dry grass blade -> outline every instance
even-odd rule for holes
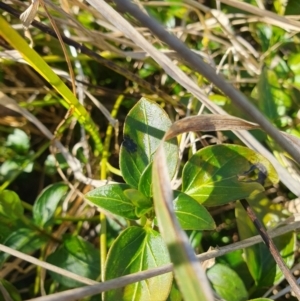
[[[55,266],[46,262],[44,262],[31,256],[10,248],[4,245],[0,244],[0,249],[1,251],[12,255],[18,258],[20,258],[26,261],[54,272],[85,284],[90,285],[97,284],[98,282],[91,279],[86,278],[58,267]]]
[[[165,139],[170,139],[174,137],[179,134],[190,131],[202,131],[206,132],[213,131],[238,130],[247,130],[258,129],[259,127],[258,125],[233,116],[227,115],[214,115],[210,114],[208,115],[203,115],[193,116],[187,117],[178,121],[174,122],[166,134]]]
[[[208,301],[214,300],[212,292],[207,278],[205,272],[198,261],[192,247],[186,234],[181,228],[176,218],[173,207],[173,195],[167,167],[166,158],[162,144],[161,144],[154,157],[152,173],[153,197],[155,210],[158,223],[161,234],[168,247],[171,260],[174,266],[174,274],[181,292],[184,300],[195,301],[199,300]]]
[[[281,27],[287,30],[291,30],[300,31],[300,22],[298,21],[289,19],[283,16],[280,16],[270,11],[264,10],[247,3],[235,0],[220,0],[220,2],[248,12],[260,17],[264,18],[270,24]]]
[[[293,144],[296,149],[298,149],[299,153],[300,151],[300,138],[297,137],[287,133],[283,132],[281,133]]]

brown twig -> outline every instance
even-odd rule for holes
[[[260,220],[257,217],[255,213],[246,199],[239,200],[246,211],[249,217],[255,226],[269,250],[277,264],[281,270],[296,296],[299,301],[300,299],[300,289],[298,285],[296,280],[286,265],[281,256],[274,242],[267,232]]]

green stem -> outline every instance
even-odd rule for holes
[[[100,221],[101,225],[100,234],[100,248],[101,276],[101,280],[104,281],[104,275],[105,265],[107,254],[107,232],[106,217],[105,215],[102,211],[100,214]],[[101,180],[105,180],[107,177],[107,170],[109,154],[109,150],[112,136],[113,132],[113,128],[110,124],[107,129],[103,148],[103,151],[101,163],[101,172],[100,176]],[[124,97],[123,95],[120,95],[117,99],[114,105],[113,109],[111,113],[112,118],[115,118],[122,102]]]

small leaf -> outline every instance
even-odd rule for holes
[[[45,188],[38,197],[33,206],[33,217],[36,224],[40,227],[48,227],[51,222],[56,210],[59,203],[68,190],[68,185],[61,183],[56,183]]]
[[[282,88],[279,84],[278,78],[276,74],[273,70],[268,70],[267,68],[263,68],[257,86],[257,95],[258,105],[261,111],[269,118],[274,121],[281,115],[285,112],[284,108],[281,108],[283,103],[283,97]]]
[[[112,213],[126,218],[135,220],[139,218],[135,214],[135,206],[130,199],[126,195],[125,191],[133,188],[126,184],[109,184],[97,188],[91,191],[86,194],[86,198],[90,201],[95,205],[102,209],[106,210]]]
[[[81,276],[91,279],[95,280],[99,277],[100,273],[100,255],[98,250],[90,243],[77,236],[66,236],[64,239],[63,244],[53,253],[47,258],[47,262],[74,273]],[[59,274],[53,272],[49,272],[54,280],[63,285],[67,287],[78,287],[83,285],[82,283]]]
[[[263,156],[248,148],[236,145],[214,145],[202,149],[193,155],[186,164],[183,170],[182,183],[183,191],[194,198],[200,203],[206,206],[216,206],[225,204],[229,202],[254,195],[264,190],[263,186],[255,181],[266,176],[273,184],[279,181],[274,167]],[[249,179],[244,177],[254,168],[258,174],[253,178]]]
[[[128,199],[130,199],[132,203],[136,206],[135,211],[136,215],[139,217],[143,216],[144,215],[150,211],[153,210],[153,204],[152,200],[148,198],[139,191],[135,189],[128,189],[124,191],[124,193]]]
[[[182,192],[175,192],[175,198],[173,202],[175,214],[179,222],[181,227],[185,230],[215,230],[215,225],[214,221],[212,217],[206,209],[205,207],[200,204],[188,195]]]
[[[22,205],[21,201],[19,197],[15,192],[8,190],[3,190],[5,191],[0,191],[0,216],[5,219],[5,220],[10,221],[16,220],[23,216],[24,209]]]
[[[154,102],[150,101],[145,98],[142,98],[130,111],[126,118],[124,126],[124,139],[120,151],[120,168],[125,181],[127,183],[137,188],[139,184],[141,176],[150,163],[152,162],[154,154],[165,133],[171,125],[171,122],[168,116],[160,106]],[[164,147],[168,158],[168,169],[171,177],[174,174],[177,166],[178,159],[177,152],[178,154],[177,140],[174,139],[164,143]],[[147,173],[149,176],[149,182],[151,182],[151,173]]]
[[[135,272],[139,272],[166,264],[170,262],[167,249],[159,233],[150,228],[129,227],[119,235],[119,236],[114,242],[109,251],[106,264],[105,277],[106,280],[112,279]],[[108,291],[105,299],[106,301],[127,300],[137,301],[142,300],[150,300],[154,301],[159,300],[166,300],[170,292],[173,278],[172,273],[168,273],[162,275],[129,285],[123,288]]]
[[[37,250],[41,248],[43,244],[45,244],[48,240],[48,238],[43,237],[37,232],[27,228],[19,228],[4,240],[3,244],[13,249],[18,250],[24,253],[29,253]],[[10,255],[6,253],[1,252],[0,255],[0,266],[8,259]]]
[[[30,142],[29,138],[25,132],[19,129],[14,129],[13,133],[9,135],[8,135],[6,143],[7,146],[13,149],[17,152],[21,154],[27,153],[30,147]]]
[[[237,273],[225,265],[221,264],[216,264],[208,270],[207,275],[212,284],[213,287],[219,296],[226,300],[235,301],[244,301],[248,299],[248,295],[247,291],[243,282],[240,278]]]

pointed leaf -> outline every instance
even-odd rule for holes
[[[36,224],[41,227],[46,227],[50,225],[58,205],[61,200],[68,190],[69,188],[67,184],[61,183],[56,183],[45,188],[38,197],[33,206],[33,217]]]
[[[124,193],[130,201],[131,200],[135,207],[136,205],[135,212],[138,217],[140,217],[144,215],[150,211],[153,210],[153,203],[151,199],[149,198],[148,198],[139,191],[135,189],[128,189],[124,191]]]
[[[114,242],[108,254],[106,265],[105,276],[105,280],[113,279],[128,274],[145,270],[163,265],[170,262],[167,249],[159,233],[150,228],[131,227],[124,230]],[[129,285],[124,288],[109,291],[106,296],[105,301],[126,300],[136,301],[143,300],[155,301],[158,300],[166,300],[170,292],[173,278],[172,273],[162,275]]]
[[[207,275],[212,284],[213,287],[217,293],[220,297],[226,300],[235,301],[244,301],[248,299],[248,294],[244,284],[236,272],[225,265],[221,264],[216,264],[208,270]]]
[[[163,109],[159,105],[154,102],[150,101],[145,98],[142,98],[130,111],[126,118],[124,126],[124,139],[120,151],[120,168],[125,181],[136,188],[138,187],[141,176],[148,165],[152,162],[154,154],[161,140],[165,133],[171,125],[171,121]],[[164,146],[168,160],[168,167],[170,175],[172,176],[176,169],[178,159],[177,152],[178,154],[177,140],[174,139],[164,143]],[[151,182],[151,177],[149,181]]]
[[[281,115],[285,112],[285,108],[283,106],[283,99],[287,96],[283,94],[282,88],[279,83],[279,80],[276,74],[273,70],[268,70],[267,68],[263,68],[259,80],[257,87],[257,93],[258,105],[261,111],[269,118],[274,121]]]
[[[200,204],[188,195],[182,192],[175,192],[175,198],[173,202],[175,214],[179,222],[181,227],[185,230],[215,230],[215,223],[212,217],[209,213],[205,207]]]
[[[102,209],[106,210],[114,214],[130,219],[134,220],[138,218],[135,213],[135,207],[136,207],[128,197],[125,192],[127,190],[133,188],[126,184],[109,184],[97,188],[91,191],[86,194],[86,198],[90,201],[95,205]]]
[[[263,156],[248,148],[236,145],[214,145],[202,149],[192,156],[186,164],[183,170],[182,183],[183,191],[198,201],[206,206],[216,206],[220,205],[256,194],[264,190],[263,186],[255,181],[266,176],[273,184],[279,181],[275,170],[271,164]],[[258,174],[253,178],[247,178],[252,168]]]
[[[47,262],[74,273],[81,276],[91,279],[96,280],[100,275],[100,254],[98,250],[90,243],[84,240],[78,236],[66,236],[63,241],[63,245],[58,248],[58,249],[47,258]],[[59,283],[67,287],[78,287],[83,285],[82,283],[59,274],[53,272],[49,272],[53,278]]]

